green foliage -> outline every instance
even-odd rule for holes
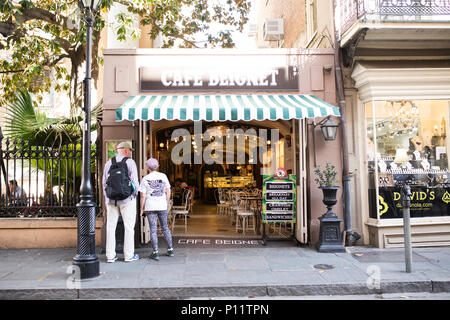
[[[82,137],[81,116],[61,119],[49,118],[43,113],[37,111],[33,104],[31,96],[28,92],[21,90],[14,101],[9,105],[6,117],[5,133],[8,138],[15,139],[18,147],[18,158],[23,157],[30,160],[21,163],[26,167],[46,173],[45,184],[56,186],[61,184],[61,191],[73,194],[80,188],[81,176],[81,143]],[[101,104],[92,110],[93,119],[101,115]],[[91,157],[91,170],[95,173],[95,157]],[[92,143],[91,150],[95,153],[96,145]],[[96,125],[92,125],[91,131],[96,130]]]
[[[71,108],[76,109],[81,107],[80,90],[82,80],[77,77],[85,57],[86,27],[76,0],[0,0],[0,106],[5,106],[14,99],[18,90],[23,89],[33,94],[39,103],[53,84],[56,92],[65,92],[71,99]],[[94,14],[92,77],[97,82],[102,59],[100,49],[100,32],[106,25],[105,17],[107,12],[115,2],[125,6],[128,12],[116,15],[115,19],[117,39],[124,41],[129,37],[150,37],[154,39],[162,34],[165,47],[234,47],[231,34],[233,30],[241,31],[246,22],[250,6],[249,0],[209,0],[102,0],[100,11]],[[133,19],[130,14],[136,14],[141,24],[151,26],[150,34],[141,34],[133,27]],[[221,28],[211,28],[215,25]]]
[[[334,187],[336,184],[337,180],[336,175],[337,177],[337,173],[335,169],[335,166],[330,164],[329,162],[326,162],[326,167],[322,170],[320,166],[320,164],[314,171],[316,178],[314,179],[317,184],[318,184],[320,188],[327,187]]]
[[[53,162],[51,159],[31,159],[30,163],[26,162],[24,164],[28,165],[35,170],[46,173],[46,186],[60,186],[63,193],[72,194],[78,193],[81,184],[82,166],[82,162],[80,157],[75,157],[74,154],[81,154],[82,147],[81,143],[65,145],[57,149],[49,148],[43,148],[50,154],[49,158],[53,158]],[[44,149],[41,147],[31,146],[30,148],[31,154],[38,153]],[[91,157],[91,172],[95,172],[96,157]],[[95,154],[96,146],[94,143],[91,147],[91,151]]]
[[[37,111],[34,105],[30,94],[24,90],[20,90],[15,99],[10,103],[7,109],[5,124],[5,133],[8,137],[23,140],[32,145],[38,146],[57,147],[81,141],[82,137],[82,125],[81,123],[83,119],[81,115],[60,119],[48,118],[45,113]],[[101,117],[101,103],[92,110],[92,116],[94,125],[91,126],[91,131],[96,130],[97,124],[94,119]]]

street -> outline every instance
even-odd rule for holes
[[[256,300],[450,300],[450,292],[443,293],[417,292],[412,293],[398,293],[382,294],[360,295],[328,295],[300,296],[269,296],[229,297],[196,297],[185,299],[188,300],[249,300],[247,301]]]

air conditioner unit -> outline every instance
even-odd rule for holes
[[[249,24],[248,32],[248,36],[250,37],[254,37],[256,36],[258,31],[258,27],[257,24]]]
[[[266,41],[279,41],[283,39],[284,37],[283,19],[266,19],[264,23],[263,30],[263,39]]]

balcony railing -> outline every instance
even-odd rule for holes
[[[450,22],[450,0],[338,0],[336,3],[336,24],[338,28],[339,36],[349,29],[357,20],[364,21],[387,22]]]

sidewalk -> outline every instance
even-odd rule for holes
[[[198,243],[189,245],[175,242],[175,257],[161,256],[160,262],[149,260],[150,248],[135,249],[142,259],[131,263],[123,262],[123,255],[119,254],[119,260],[112,264],[106,263],[105,255],[99,253],[101,276],[95,279],[73,282],[67,271],[71,269],[72,259],[76,253],[76,248],[57,249],[0,250],[0,299],[181,299],[191,297],[251,296],[351,295],[358,294],[425,292],[450,292],[450,248],[413,248],[412,273],[405,273],[404,249],[380,249],[358,246],[347,248],[347,253],[320,253],[312,248],[298,246],[293,243],[268,242],[267,246],[226,242],[224,247]],[[166,248],[162,245],[159,252],[164,253]]]

